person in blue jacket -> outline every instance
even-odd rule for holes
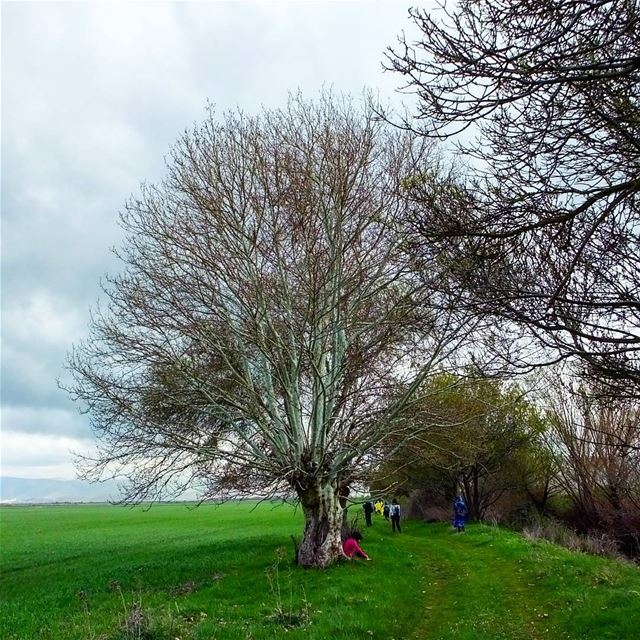
[[[457,532],[464,532],[468,514],[467,507],[462,496],[459,495],[455,498],[453,507],[454,513],[453,525]]]

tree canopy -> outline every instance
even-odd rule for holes
[[[109,278],[105,291],[109,306],[93,313],[90,338],[75,348],[69,362],[76,382],[70,392],[88,408],[100,447],[97,458],[87,461],[89,474],[117,473],[130,479],[126,501],[152,499],[195,482],[204,498],[245,495],[294,495],[300,500],[306,516],[305,534],[298,551],[300,564],[324,567],[340,555],[341,506],[354,483],[365,477],[376,448],[396,423],[401,408],[419,385],[466,340],[470,324],[451,303],[413,276],[411,256],[404,251],[409,228],[406,180],[430,167],[433,146],[419,136],[390,127],[369,110],[325,93],[315,103],[293,95],[285,109],[262,112],[256,116],[228,112],[220,121],[212,112],[202,125],[184,134],[171,153],[167,177],[160,185],[145,185],[120,216],[127,239],[118,253],[123,265],[122,274]]]

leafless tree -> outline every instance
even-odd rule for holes
[[[577,524],[583,528],[603,529],[628,543],[632,541],[636,548],[640,537],[640,413],[636,404],[628,401],[603,401],[601,394],[585,387],[572,384],[559,385],[556,379],[554,390],[550,392],[550,416],[549,444],[558,461],[557,477],[563,492],[571,499]]]
[[[433,147],[422,138],[390,128],[371,111],[325,93],[314,103],[294,95],[284,110],[264,111],[255,117],[232,112],[219,121],[213,113],[194,131],[185,133],[170,155],[167,178],[158,186],[145,185],[120,216],[127,240],[118,252],[124,270],[105,285],[108,307],[93,314],[90,337],[72,351],[69,363],[75,382],[70,392],[88,408],[99,444],[98,456],[86,462],[90,476],[125,475],[130,481],[125,501],[156,499],[190,484],[200,486],[203,499],[232,495],[291,495],[299,500],[307,520],[297,557],[301,565],[324,567],[341,555],[341,509],[352,485],[365,477],[379,443],[393,428],[401,408],[418,386],[464,342],[470,327],[451,302],[426,290],[424,278],[413,278],[410,258],[405,253],[407,205],[405,178],[427,170]]]
[[[640,114],[640,8],[635,0],[460,0],[453,9],[443,6],[439,12],[415,9],[409,14],[421,37],[413,42],[402,36],[398,45],[387,53],[388,67],[404,78],[403,90],[418,97],[416,111],[403,124],[431,137],[456,140],[469,166],[465,176],[447,179],[449,190],[435,189],[437,178],[414,182],[416,199],[431,203],[426,216],[417,215],[418,234],[428,242],[439,239],[457,273],[458,285],[466,291],[468,305],[506,321],[505,327],[523,326],[546,354],[543,359],[528,354],[528,364],[555,357],[580,357],[589,373],[618,387],[615,392],[640,397]]]

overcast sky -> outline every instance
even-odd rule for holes
[[[93,445],[88,422],[57,386],[69,347],[85,335],[90,308],[100,296],[99,278],[119,268],[109,249],[119,244],[118,211],[142,181],[157,181],[164,175],[164,156],[181,131],[203,118],[207,99],[221,110],[238,106],[247,111],[285,104],[287,93],[298,88],[311,97],[324,85],[358,95],[365,86],[379,91],[382,98],[393,100],[398,78],[381,70],[384,51],[403,29],[412,34],[406,11],[411,3],[399,2],[248,3],[243,2],[139,3],[2,3],[2,400],[1,413],[2,475],[37,478],[74,478],[71,450],[86,451]]]

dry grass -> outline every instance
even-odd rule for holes
[[[543,519],[530,524],[523,528],[523,536],[528,540],[538,540],[543,539],[554,543],[573,551],[579,551],[595,555],[619,560],[625,557],[620,553],[618,542],[609,535],[602,533],[595,533],[588,535],[581,535],[554,519]]]

